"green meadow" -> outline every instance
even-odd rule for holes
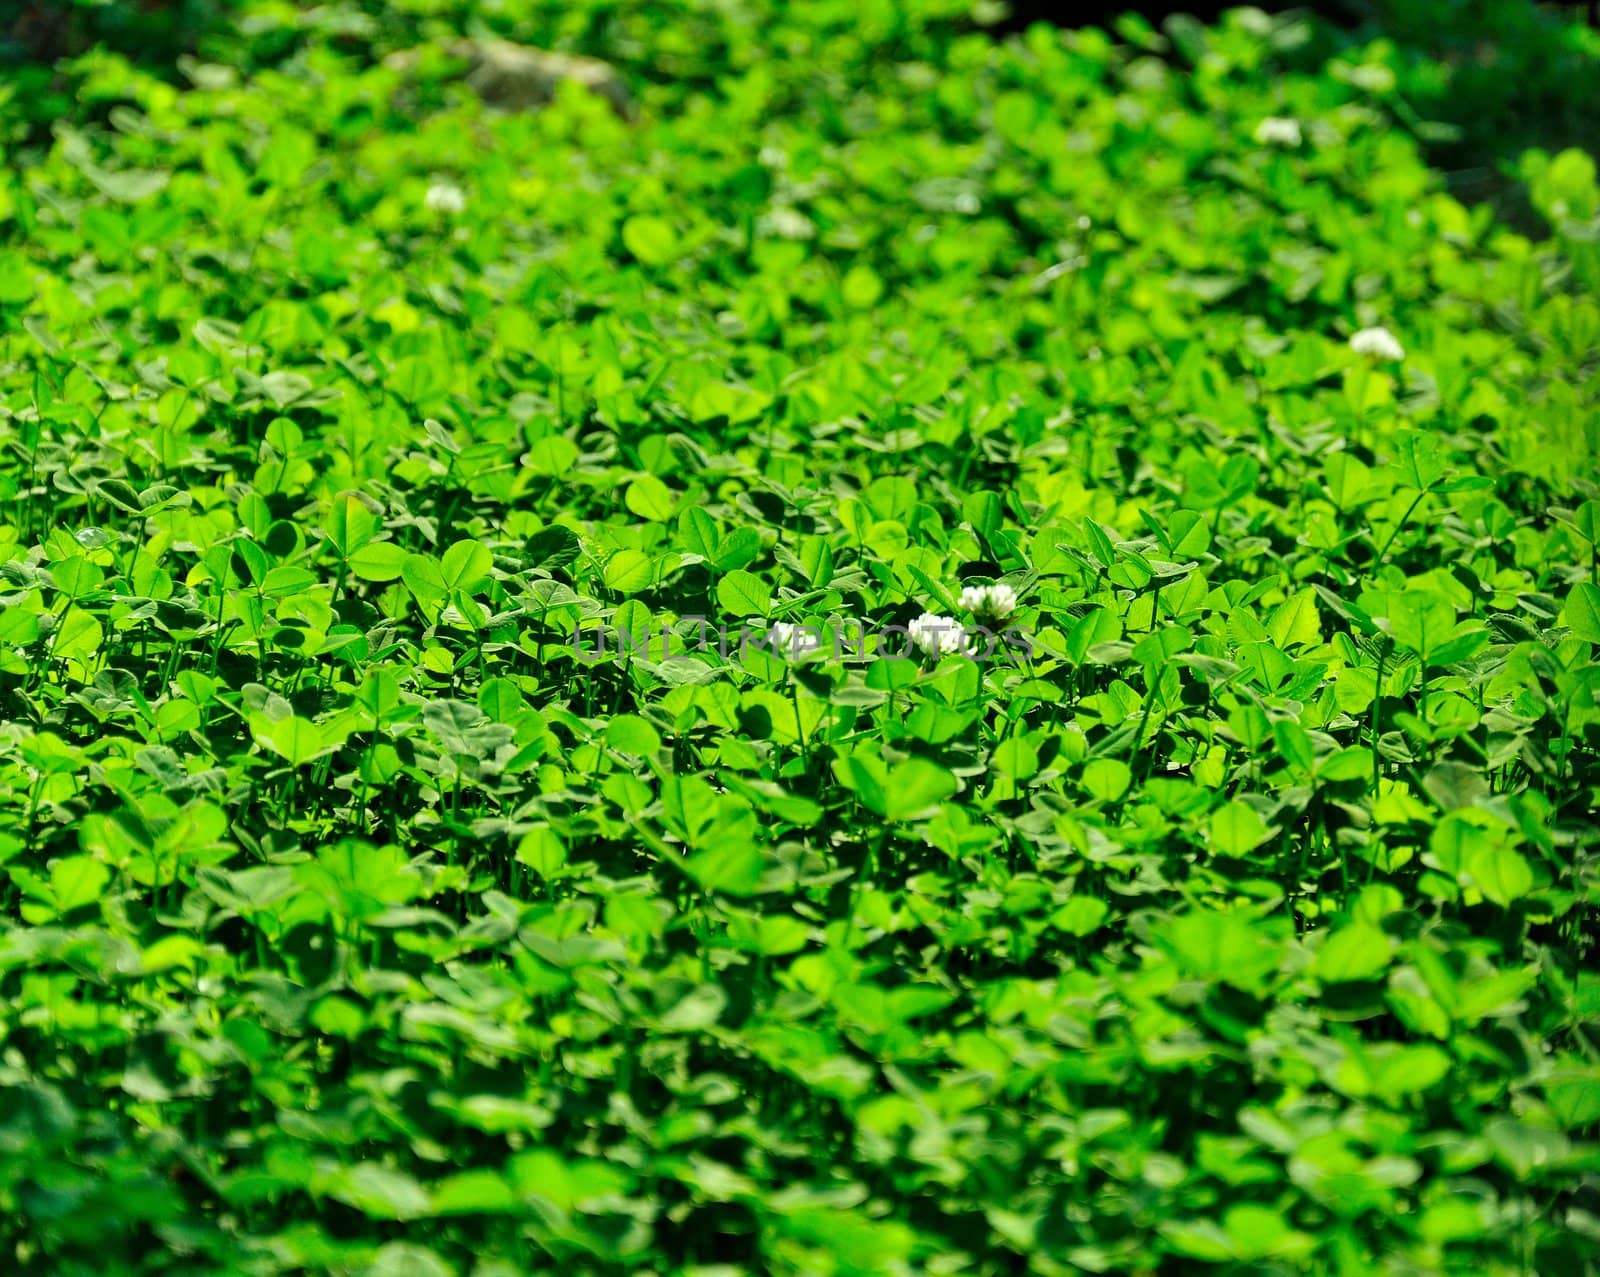
[[[1594,159],[1558,127],[1600,100],[1600,33],[1505,4],[1488,36],[1441,3],[1459,57],[1417,43],[1428,15],[1396,0],[1393,31],[1236,9],[1218,21],[1005,31],[969,0],[576,0],[100,5],[53,0],[71,43],[0,68],[0,1267],[14,1274],[823,1277],[1116,1274],[1594,1274],[1600,1249],[1600,192]]]

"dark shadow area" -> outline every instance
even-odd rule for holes
[[[1577,3],[1542,3],[1537,0],[1304,0],[1300,3],[1260,0],[1252,6],[1270,14],[1301,13],[1315,18],[1317,33],[1284,68],[1310,73],[1345,50],[1380,43],[1382,60],[1395,72],[1392,106],[1417,134],[1431,165],[1444,173],[1451,193],[1464,202],[1493,204],[1499,216],[1526,232],[1543,233],[1543,224],[1530,207],[1516,168],[1521,153],[1534,146],[1553,153],[1573,146],[1600,153],[1600,0]],[[1213,0],[1008,0],[1008,16],[993,30],[1012,34],[1040,22],[1065,27],[1099,25],[1116,34],[1121,18],[1135,14],[1159,32],[1178,16],[1214,23],[1240,4]]]
[[[234,7],[230,0],[117,0],[104,4],[81,3],[74,0],[0,0],[0,65],[50,63],[97,46],[113,49],[136,61],[162,65],[195,48],[201,35],[227,19]]]
[[[1443,173],[1450,193],[1465,203],[1489,203],[1499,218],[1524,233],[1543,235],[1548,228],[1531,206],[1518,170],[1520,156],[1532,147],[1554,153],[1574,146],[1596,154],[1600,141],[1600,32],[1593,26],[1596,4],[1538,3],[1533,0],[1351,0],[1356,19],[1345,24],[1350,46],[1374,46],[1396,77],[1390,98],[1397,115],[1413,128],[1431,166]],[[1311,71],[1333,51],[1319,46],[1296,70]]]
[[[1529,0],[1429,0],[1425,3],[1389,1],[1372,6],[1382,17],[1368,19],[1357,34],[1365,40],[1385,39],[1393,43],[1398,97],[1421,120],[1435,126],[1422,132],[1430,164],[1444,172],[1453,194],[1466,202],[1491,202],[1503,216],[1522,226],[1533,217],[1514,169],[1519,155],[1533,146],[1552,152],[1576,146],[1594,152],[1600,145],[1600,35],[1593,28],[1595,5],[1534,4]]]

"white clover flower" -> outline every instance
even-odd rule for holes
[[[1349,343],[1354,352],[1381,360],[1400,361],[1405,358],[1405,350],[1393,334],[1384,326],[1361,329],[1351,337]]]
[[[428,210],[453,215],[463,212],[467,206],[467,197],[460,187],[450,182],[440,180],[430,185],[423,200]]]
[[[1007,584],[997,583],[989,588],[987,607],[987,613],[991,616],[998,618],[1008,617],[1015,611],[1018,600],[1015,590]]]
[[[907,631],[911,643],[927,655],[964,652],[968,642],[964,626],[953,618],[931,613],[925,613],[910,622]]]
[[[967,586],[963,588],[960,597],[961,606],[976,615],[997,619],[1008,617],[1014,612],[1018,601],[1014,588],[1005,584]]]
[[[813,628],[802,624],[777,621],[770,626],[768,637],[772,651],[789,659],[797,659],[821,647],[821,637]]]
[[[1278,117],[1268,117],[1261,120],[1254,131],[1254,140],[1262,146],[1272,145],[1295,148],[1302,144],[1302,132],[1298,121],[1292,118]]]
[[[788,240],[802,241],[814,238],[816,234],[816,225],[812,220],[794,208],[780,205],[771,209],[763,218],[764,227],[777,237]]]

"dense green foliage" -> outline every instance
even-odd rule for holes
[[[1529,152],[1520,167],[1539,238],[1455,201],[1418,151],[1402,53],[1241,11],[1210,31],[983,35],[957,3],[590,4],[511,33],[612,58],[637,102],[628,119],[576,87],[536,113],[490,112],[436,49],[401,71],[381,55],[446,33],[439,18],[257,3],[171,82],[98,51],[0,94],[0,1241],[7,1271],[51,1273],[667,1273],[1593,1272],[1600,1235],[1600,979],[1593,974],[1599,837],[1600,189],[1586,155]],[[963,585],[1008,583],[1029,646],[983,661],[694,650],[701,625],[959,615]],[[657,634],[645,650],[574,651],[577,624]]]

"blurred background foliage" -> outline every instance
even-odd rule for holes
[[[29,104],[42,127],[71,112],[71,61],[96,48],[117,52],[149,71],[179,75],[185,58],[213,59],[234,66],[271,66],[293,57],[309,36],[332,36],[355,57],[377,57],[393,50],[462,34],[487,35],[606,58],[645,78],[714,92],[720,68],[779,44],[753,35],[781,30],[792,0],[590,0],[338,0],[310,7],[282,0],[0,0],[0,94]],[[1600,111],[1600,34],[1593,26],[1599,4],[1551,4],[1525,0],[1320,0],[1294,5],[1267,0],[1259,9],[1304,14],[1299,42],[1281,51],[1286,72],[1319,66],[1342,48],[1369,47],[1364,63],[1387,67],[1392,100],[1423,142],[1430,163],[1448,174],[1452,194],[1466,202],[1488,202],[1523,231],[1540,231],[1517,176],[1519,156],[1531,146],[1554,152],[1574,145],[1596,152]],[[895,60],[929,39],[944,43],[983,29],[1004,36],[1039,21],[1067,25],[1097,24],[1162,56],[1192,64],[1203,25],[1233,6],[1211,0],[1053,0],[945,0],[905,7],[889,0],[807,0],[804,30],[837,29],[842,57]]]

